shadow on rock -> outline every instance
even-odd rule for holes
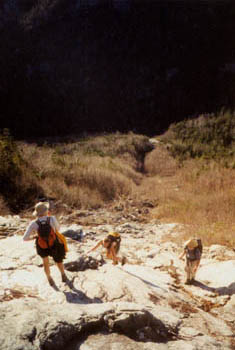
[[[229,286],[225,287],[217,287],[219,288],[210,287],[203,283],[199,281],[194,281],[193,285],[199,287],[204,290],[212,292],[222,296],[225,295],[231,295],[235,294],[235,282],[230,284]]]
[[[132,276],[139,279],[146,284],[152,287],[153,287],[163,290],[167,292],[168,291],[163,288],[159,286],[158,286],[155,284],[142,278],[141,277],[130,272],[125,270],[121,270]]]
[[[65,296],[68,303],[83,304],[102,303],[104,302],[101,299],[97,298],[93,298],[93,299],[88,297],[80,290],[79,290],[75,287],[74,286],[72,281],[68,281],[66,284],[70,287],[71,291],[65,291],[63,292]]]
[[[62,234],[66,237],[70,238],[77,241],[81,241],[82,240],[84,235],[82,229],[72,230],[74,229],[69,229],[65,231]]]
[[[102,256],[102,254],[99,259],[91,257],[92,256],[80,256],[77,260],[69,262],[64,264],[64,266],[66,270],[74,272],[75,271],[84,271],[87,269],[97,269],[104,264],[105,264],[105,262]]]

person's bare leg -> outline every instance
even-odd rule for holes
[[[120,264],[123,265],[125,264],[127,260],[125,256],[121,256],[121,257],[116,254],[118,254],[117,249],[116,243],[114,243],[112,251],[113,258],[115,262],[114,264],[117,264],[118,262],[122,263]]]
[[[186,278],[185,284],[190,284],[191,280],[191,263],[188,261],[186,261],[186,264],[185,269],[187,277]]]
[[[193,264],[192,273],[192,280],[196,279],[195,278],[196,273],[198,269],[200,262],[200,260],[196,260]]]
[[[46,257],[42,259],[43,261],[43,263],[44,271],[47,277],[48,281],[50,284],[51,285],[55,284],[54,283],[54,282],[50,274],[50,270],[49,259],[50,258]]]
[[[64,266],[62,262],[60,263],[56,263],[59,270],[61,274],[62,281],[65,282],[67,281],[67,277],[64,270]]]
[[[113,263],[113,264],[117,265],[115,264],[118,264],[119,260],[120,262],[121,260],[116,254],[115,246],[113,243],[110,248],[110,253],[112,257]]]

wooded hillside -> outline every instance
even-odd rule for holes
[[[202,113],[214,113],[223,107],[234,108],[235,75],[234,40],[235,26],[234,22],[235,6],[232,1],[221,2],[205,1],[150,1],[146,2],[130,1],[129,7],[121,11],[106,2],[101,5],[91,7],[84,12],[77,5],[77,1],[51,0],[30,1],[16,0],[12,2],[4,0],[0,9],[1,40],[0,45],[0,127],[8,127],[12,134],[18,138],[73,133],[93,132],[132,131],[151,135],[161,133],[172,123]]]

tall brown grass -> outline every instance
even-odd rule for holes
[[[172,157],[167,149],[167,147],[160,143],[158,143],[153,151],[147,154],[145,158],[144,165],[146,173],[153,176],[154,175],[158,175],[163,177],[166,176],[170,176],[174,175],[178,167],[177,160]]]
[[[176,171],[175,164],[172,169],[172,177],[166,177],[157,175],[145,183],[141,190],[142,193],[148,193],[150,198],[157,200],[157,206],[152,210],[151,216],[162,221],[181,223],[185,225],[185,231],[183,236],[185,239],[192,235],[201,237],[205,245],[218,244],[225,244],[234,247],[235,241],[235,223],[234,219],[235,209],[235,169],[228,169],[213,161],[197,160],[189,160],[180,165]],[[160,166],[162,174],[165,162],[164,160]],[[169,173],[169,163],[166,166],[166,172]]]
[[[235,205],[235,125],[234,112],[222,110],[216,114],[202,115],[197,118],[185,120],[171,125],[166,133],[158,137],[157,148],[147,156],[145,162],[147,173],[152,176],[148,181],[144,181],[141,190],[141,194],[147,194],[156,201],[157,205],[151,213],[152,217],[165,221],[176,222],[185,224],[184,238],[194,235],[200,236],[205,244],[224,244],[234,247],[235,239],[235,224],[234,219]]]
[[[201,237],[205,245],[218,244],[223,244],[234,247],[235,239],[235,224],[234,220],[235,206],[235,169],[226,167],[223,162],[202,157],[182,161],[175,159],[168,150],[167,145],[161,142],[157,143],[155,149],[151,152],[152,147],[147,137],[133,134],[124,135],[120,134],[112,134],[55,143],[51,141],[41,146],[36,144],[18,143],[24,162],[21,169],[22,193],[33,205],[39,196],[52,197],[62,202],[71,208],[99,208],[112,201],[129,198],[139,199],[135,202],[140,204],[142,200],[151,200],[155,207],[149,212],[149,219],[154,218],[163,222],[174,222],[184,224],[184,232],[179,236],[179,240],[194,235]],[[5,210],[5,202],[3,197],[0,201],[1,209]]]
[[[106,203],[122,196],[126,196],[130,194],[133,187],[141,182],[142,175],[139,171],[142,166],[142,161],[145,155],[152,147],[147,137],[130,133],[129,135],[115,134],[105,135],[88,138],[78,139],[72,142],[52,144],[52,142],[39,146],[35,144],[20,143],[21,150],[24,158],[28,164],[31,164],[31,176],[37,178],[37,183],[43,190],[45,197],[54,197],[73,207],[94,208],[100,207]]]

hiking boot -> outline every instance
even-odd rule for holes
[[[127,259],[125,258],[127,257],[122,257],[121,264],[122,265],[124,265],[125,264]]]
[[[50,285],[50,286],[54,286],[55,284],[54,280],[50,277],[49,276],[48,281]]]
[[[68,279],[66,275],[64,274],[62,274],[62,282],[66,283],[67,281],[68,283]]]
[[[187,279],[185,282],[186,285],[190,285],[191,284],[191,280]]]

